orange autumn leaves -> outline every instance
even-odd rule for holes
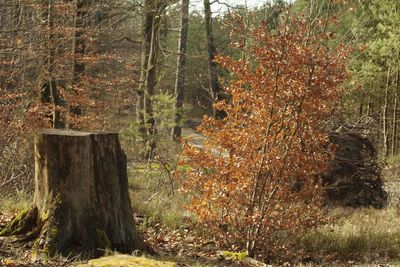
[[[198,129],[207,139],[203,147],[193,146],[187,143],[184,146],[182,164],[190,166],[185,174],[181,175],[184,190],[191,195],[190,210],[206,225],[209,232],[216,235],[219,242],[241,250],[246,249],[251,256],[268,254],[275,247],[270,241],[275,232],[283,231],[287,234],[298,233],[323,221],[320,207],[322,192],[319,176],[325,167],[329,156],[326,134],[322,128],[323,122],[333,114],[336,102],[340,95],[339,85],[346,78],[345,63],[345,52],[341,50],[331,51],[324,45],[330,36],[324,33],[311,34],[304,21],[292,19],[275,32],[268,32],[265,26],[252,30],[250,44],[246,49],[247,58],[237,60],[229,57],[219,56],[214,59],[233,75],[233,79],[225,89],[230,100],[216,103],[216,108],[225,111],[226,117],[222,120],[206,117]]]

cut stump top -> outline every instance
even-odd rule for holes
[[[38,130],[37,133],[39,135],[48,135],[67,136],[80,136],[99,135],[111,135],[118,134],[117,132],[105,131],[81,131],[71,130],[51,129],[40,129],[42,130]]]

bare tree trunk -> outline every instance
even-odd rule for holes
[[[182,112],[184,96],[185,78],[186,51],[187,49],[187,38],[189,19],[189,0],[182,0],[181,13],[181,29],[178,48],[177,67],[176,75],[175,92],[176,101],[175,102],[175,116],[174,120],[175,124],[174,128],[172,130],[172,140],[178,140],[181,136],[181,128],[180,124],[182,117]]]
[[[57,86],[57,82],[54,77],[55,67],[55,49],[54,45],[55,40],[54,33],[54,25],[53,20],[54,18],[53,13],[54,9],[54,5],[53,1],[49,1],[48,4],[47,15],[48,37],[47,41],[48,49],[48,83],[47,81],[49,93],[51,103],[53,107],[52,118],[52,124],[53,128],[61,128],[63,127],[61,119],[60,112],[59,108],[61,107],[60,102],[59,94]]]
[[[399,69],[397,69],[396,74],[396,81],[394,91],[395,91],[394,102],[393,110],[392,135],[391,152],[392,156],[395,156],[397,153],[397,147],[398,139],[397,141],[398,121],[397,116],[398,102],[400,82],[399,81],[400,76]]]
[[[151,0],[145,0],[143,10],[142,35],[141,58],[141,64],[140,83],[137,92],[136,114],[136,118],[139,125],[139,132],[143,139],[145,139],[146,130],[145,115],[145,98],[146,84],[148,73],[148,66],[149,58],[151,47],[152,34],[154,18],[154,15],[151,9],[152,9]]]
[[[139,132],[142,136],[147,148],[146,155],[147,158],[152,158],[153,156],[156,145],[156,141],[154,137],[156,134],[156,129],[155,120],[153,116],[153,108],[152,99],[155,94],[155,90],[157,82],[157,53],[159,41],[158,37],[158,33],[161,16],[160,16],[165,8],[165,4],[163,1],[153,0],[145,0],[144,5],[143,34],[142,48],[141,79],[138,90],[137,111],[137,118],[139,125]]]
[[[150,159],[153,158],[154,151],[156,146],[156,142],[154,137],[157,133],[153,111],[153,96],[155,95],[155,91],[157,82],[157,72],[158,40],[158,32],[160,20],[160,13],[159,6],[154,6],[155,10],[153,16],[153,20],[151,34],[151,39],[150,52],[148,60],[147,69],[147,75],[145,83],[145,114],[146,133],[147,153],[146,157]]]
[[[368,98],[368,102],[366,114],[369,116],[373,113],[372,100],[370,95]]]
[[[363,91],[360,99],[359,107],[358,116],[359,119],[362,118],[364,111],[364,93]]]
[[[216,54],[216,49],[213,35],[212,30],[212,15],[210,1],[208,0],[204,0],[204,9],[206,33],[207,42],[208,58],[208,64],[209,86],[210,92],[212,100],[212,104],[220,100],[220,87],[218,79],[218,72],[217,65],[214,61]],[[213,115],[217,118],[224,116],[213,107]]]
[[[84,35],[85,27],[87,23],[86,19],[87,13],[87,1],[83,0],[74,0],[74,14],[75,12],[74,21],[74,32],[72,52],[73,54],[73,66],[72,85],[71,92],[73,96],[78,96],[78,94],[80,83],[85,71],[85,65],[83,60],[85,53],[85,43],[83,35]],[[68,118],[71,116],[78,116],[82,115],[82,108],[76,103],[68,103]],[[73,127],[68,119],[67,129]]]
[[[388,125],[387,120],[388,120],[387,116],[388,110],[388,97],[389,93],[390,77],[390,66],[387,71],[387,78],[385,87],[384,102],[382,116],[382,122],[383,142],[383,155],[385,158],[389,155],[388,144]]]

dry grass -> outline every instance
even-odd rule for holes
[[[12,196],[8,195],[4,195],[0,197],[0,213],[2,213],[6,215],[12,216],[24,210],[26,210],[30,208],[32,204],[32,195],[18,190],[16,194]]]
[[[183,225],[189,215],[182,206],[186,203],[185,198],[178,190],[178,184],[171,175],[170,176],[164,168],[158,164],[146,165],[148,164],[135,164],[134,168],[131,168],[129,172],[129,183],[131,200],[134,212],[139,216],[144,216],[147,223],[152,223],[161,221],[165,226],[172,228],[177,228]]]
[[[328,262],[346,262],[353,261],[359,263],[368,263],[399,262],[400,258],[400,160],[393,159],[390,168],[386,168],[384,172],[385,178],[385,186],[389,194],[389,204],[385,209],[379,210],[367,208],[355,209],[336,208],[330,211],[329,215],[332,219],[332,224],[322,226],[309,232],[301,238],[296,249],[303,256],[319,263]],[[150,164],[131,162],[128,169],[131,200],[135,214],[145,216],[145,223],[161,222],[171,228],[178,228],[187,222],[189,215],[183,208],[186,198],[177,190],[179,186],[161,162]],[[10,197],[0,196],[0,212],[11,216],[30,207],[32,196],[20,191],[15,195]],[[167,154],[168,163],[173,167],[175,161],[171,160],[171,156]],[[195,137],[194,142],[201,144],[202,140]],[[171,149],[170,154],[176,154]],[[185,135],[190,136],[190,132]]]
[[[345,260],[355,260],[365,262],[372,262],[376,260],[398,259],[400,255],[400,213],[398,208],[389,208],[381,210],[369,209],[368,208],[353,210],[335,210],[335,213],[340,213],[341,218],[338,219],[334,225],[326,225],[310,232],[303,237],[302,244],[303,249],[314,258],[324,259]]]
[[[141,159],[133,156],[138,154],[137,151],[130,152],[129,147],[124,147],[130,161],[128,167],[128,175],[131,200],[134,212],[139,216],[144,216],[146,221],[150,223],[157,222],[161,222],[166,226],[170,228],[178,228],[185,224],[190,214],[184,210],[184,206],[187,202],[186,198],[179,190],[180,186],[173,173],[177,168],[177,163],[181,148],[180,144],[170,141],[164,136],[157,142],[157,156],[151,164],[145,162]],[[183,138],[190,139],[201,144],[203,140],[201,136],[188,129],[183,129]],[[123,141],[128,137],[123,136]]]
[[[396,166],[387,167],[384,172],[385,189],[387,190],[389,197],[389,202],[387,207],[380,210],[369,208],[353,209],[337,208],[331,211],[329,215],[333,220],[333,224],[323,226],[310,232],[302,238],[300,248],[313,259],[317,259],[323,261],[327,260],[350,261],[376,263],[398,261],[400,258],[400,180],[399,173],[400,165],[394,164]]]

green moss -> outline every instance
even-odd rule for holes
[[[78,267],[173,267],[177,266],[175,262],[161,261],[150,259],[143,257],[137,257],[126,255],[113,255],[115,256],[104,257],[97,259],[90,260],[87,264],[78,265]]]
[[[248,259],[248,253],[246,252],[236,252],[224,251],[220,254],[225,258],[223,259],[239,261],[244,261],[247,257]]]
[[[183,172],[188,172],[192,170],[192,167],[190,165],[184,164],[183,165],[179,165],[177,166],[177,170]]]
[[[4,229],[0,231],[0,236],[9,236],[14,235],[14,234],[19,232],[24,226],[22,223],[23,222],[23,218],[25,218],[29,211],[29,209],[25,209],[19,213]]]
[[[43,221],[45,221],[50,218],[49,217],[50,212],[48,211],[44,212],[41,214],[41,220]]]
[[[161,165],[158,163],[150,163],[152,164],[144,163],[136,163],[135,167],[137,170],[141,170],[148,171],[150,169],[156,170],[161,168]]]
[[[48,219],[50,220],[45,221],[41,232],[42,237],[35,240],[32,250],[32,259],[38,259],[45,260],[56,253],[54,245],[54,240],[56,240],[60,232],[59,230],[51,218]]]
[[[53,224],[49,224],[48,228],[47,232],[48,230],[48,235],[50,239],[50,240],[54,240],[57,236],[59,232],[59,229]]]
[[[99,248],[102,249],[111,249],[111,243],[108,237],[106,232],[102,230],[98,229],[96,229],[97,236],[97,240]]]

